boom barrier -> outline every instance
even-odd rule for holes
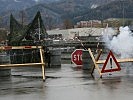
[[[0,67],[1,68],[5,67],[3,68],[10,67],[18,67],[25,66],[23,67],[27,66],[36,65],[41,65],[42,69],[42,73],[43,81],[45,81],[45,64],[43,56],[44,58],[44,51],[42,47],[43,46],[1,46],[0,49],[2,51],[15,50],[25,50],[29,49],[27,50],[39,49],[40,57],[40,62],[32,63],[21,63],[17,64],[19,63],[15,64],[17,63],[13,64],[9,63],[10,64],[1,64]]]

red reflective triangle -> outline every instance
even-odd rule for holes
[[[105,62],[101,71],[101,73],[112,72],[116,71],[120,71],[121,70],[120,66],[112,52],[113,51],[110,51]],[[112,57],[112,58],[117,66],[117,68],[105,69],[110,57],[111,55]]]

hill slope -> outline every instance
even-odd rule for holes
[[[46,27],[51,28],[55,27],[62,26],[64,20],[69,19],[74,23],[75,23],[82,20],[98,19],[101,20],[108,18],[124,18],[122,17],[128,18],[132,18],[133,16],[133,7],[132,9],[133,1],[131,0],[126,0],[123,2],[120,0],[58,0],[60,1],[56,0],[58,1],[53,3],[47,3],[47,5],[45,1],[45,3],[37,4],[24,10],[24,18],[25,23],[29,23],[33,18],[37,11],[40,11]],[[1,13],[2,17],[2,22],[5,23],[9,23],[9,16],[11,12],[12,12],[16,19],[17,18],[20,23],[22,19],[21,16],[21,12],[10,9],[11,10],[7,10],[3,13]],[[39,2],[43,1],[45,0],[42,0]],[[36,1],[31,1],[34,2]],[[26,0],[22,0],[24,1]]]
[[[115,1],[103,6],[100,6],[94,9],[90,9],[87,11],[81,14],[76,14],[78,15],[73,16],[73,19],[76,21],[82,20],[85,19],[83,20],[97,19],[101,20],[109,18],[124,18],[122,17],[127,18],[133,18],[133,7],[132,9],[133,1],[131,0],[126,0],[124,1]]]

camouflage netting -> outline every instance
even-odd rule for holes
[[[45,25],[44,27],[43,21],[41,17],[41,15],[39,11],[38,11],[35,17],[31,23],[27,25],[23,26],[22,24],[18,23],[16,19],[14,18],[12,14],[11,13],[10,20],[10,34],[8,36],[8,45],[16,46],[25,45],[45,45],[44,40],[44,39],[48,37],[48,34],[46,32]]]
[[[35,45],[35,46],[38,45],[45,46],[45,38],[49,37],[48,36],[48,33],[47,35],[46,30],[42,20],[40,12],[37,12],[36,16],[35,17],[30,24],[26,25],[25,26],[19,23],[18,22],[13,16],[11,13],[10,20],[10,34],[8,36],[8,45],[13,46],[18,46]],[[25,63],[36,62],[40,62],[40,57],[39,57],[40,55],[38,49],[33,49],[32,51],[30,50],[12,50],[7,52],[11,55],[13,55],[9,58],[11,59],[11,63]]]

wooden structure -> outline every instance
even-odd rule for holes
[[[6,67],[4,68],[9,67],[18,67],[25,66],[23,67],[27,66],[36,65],[41,65],[42,69],[43,82],[44,80],[45,82],[45,64],[43,56],[44,56],[44,52],[42,46],[2,46],[1,45],[0,50],[13,50],[17,49],[15,50],[22,49],[39,49],[40,51],[39,50],[40,54],[41,59],[40,57],[41,62],[37,63],[31,63],[17,64],[6,64],[0,65],[0,68]]]
[[[89,48],[88,50],[93,61],[94,65],[95,66],[92,66],[91,74],[93,74],[95,67],[97,69],[100,76],[101,78],[102,76],[102,74],[101,69],[100,69],[98,64],[103,64],[107,61],[105,60],[99,60],[100,57],[102,53],[102,49],[100,49],[96,58],[94,56],[92,53],[91,49]],[[125,59],[116,59],[118,63],[132,62],[133,62],[133,58],[129,58]]]

